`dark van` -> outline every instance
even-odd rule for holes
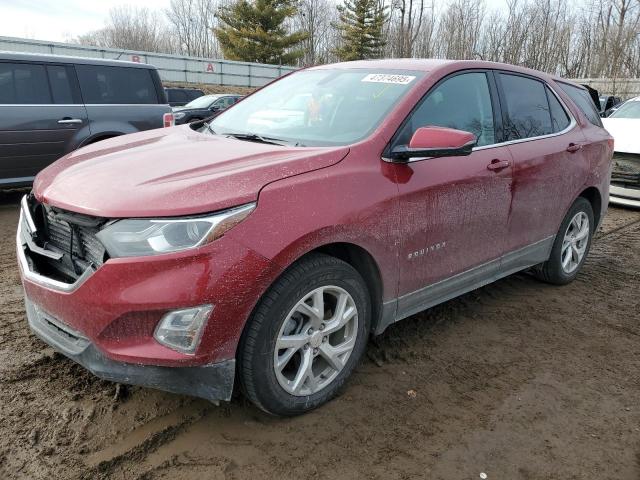
[[[163,115],[170,112],[157,70],[153,66],[129,62],[47,55],[0,52],[0,187],[29,185],[39,171],[64,155],[82,146],[115,136],[163,127]]]
[[[179,87],[165,87],[165,92],[168,102],[171,107],[176,107],[183,106],[200,97],[204,95],[203,91],[199,89]]]

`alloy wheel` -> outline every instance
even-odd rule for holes
[[[590,228],[589,219],[586,213],[581,211],[576,214],[570,222],[565,233],[561,249],[561,263],[563,271],[568,274],[573,273],[581,263],[586,251],[588,245]]]
[[[333,382],[345,366],[356,344],[358,328],[358,314],[355,302],[347,291],[337,286],[322,286],[308,293],[296,303],[283,322],[277,337],[274,350],[274,370],[280,386],[288,393],[295,396],[305,396],[315,394]]]

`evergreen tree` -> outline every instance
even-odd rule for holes
[[[358,60],[372,58],[379,58],[382,54],[382,50],[386,42],[383,37],[383,26],[387,17],[386,9],[379,0],[344,0],[344,5],[338,6],[338,10],[340,14],[340,21],[336,26],[341,33],[342,45],[334,51],[340,59],[344,61]]]
[[[234,3],[220,8],[218,12],[218,17],[222,23],[214,31],[223,51],[225,58],[233,60],[275,64],[292,64],[303,55],[303,50],[294,48],[309,36],[306,32],[298,31],[288,34],[286,27],[282,24],[297,12],[296,0],[239,0]]]

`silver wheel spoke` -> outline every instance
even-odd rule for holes
[[[588,235],[589,231],[588,226],[585,222],[582,227],[578,233],[576,234],[575,239],[578,241],[584,240]]]
[[[308,316],[313,319],[319,320],[321,318],[321,314],[316,308],[309,305],[303,301],[296,306],[296,310],[301,313]]]
[[[281,371],[288,363],[295,354],[299,349],[300,348],[290,348],[282,355],[278,357],[276,364],[276,367],[277,371]]]
[[[342,356],[352,350],[355,344],[355,338],[337,346],[333,346],[328,344],[324,344],[320,347],[319,351],[321,355],[334,370],[339,371],[343,368],[344,364]]]
[[[299,349],[309,341],[309,336],[305,334],[299,334],[293,335],[283,336],[279,338],[276,344],[276,350],[284,349],[293,348]]]
[[[324,332],[327,335],[338,331],[346,325],[357,313],[355,306],[348,295],[344,294],[339,298],[335,314],[326,325]]]
[[[297,373],[291,385],[291,389],[293,393],[298,393],[308,378],[313,376],[312,367],[313,362],[313,358],[312,354],[310,350],[306,350],[302,357],[302,361],[299,368]]]
[[[568,248],[564,251],[562,259],[562,265],[565,270],[567,270],[568,265],[571,258],[571,248],[569,245]]]

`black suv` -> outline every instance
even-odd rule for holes
[[[204,92],[201,90],[193,88],[171,87],[165,87],[164,89],[169,105],[173,107],[183,106],[192,101],[204,95]]]
[[[165,115],[170,112],[157,70],[153,66],[129,62],[47,55],[0,52],[0,167],[0,187],[29,185],[39,171],[67,153],[87,144],[115,136],[162,127]]]
[[[204,120],[216,115],[232,105],[243,97],[239,94],[214,94],[212,95],[204,95],[194,100],[182,107],[177,107],[173,108],[175,123],[176,125],[188,123],[199,120]]]

